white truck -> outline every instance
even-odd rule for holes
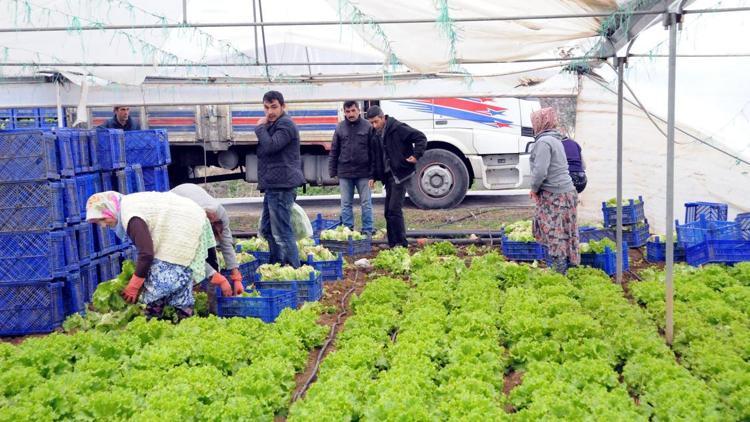
[[[450,208],[460,203],[475,181],[482,189],[520,189],[529,187],[530,171],[527,146],[533,140],[530,119],[531,112],[539,108],[539,101],[514,98],[434,98],[372,101],[362,101],[363,112],[372,104],[379,104],[385,113],[425,133],[428,140],[426,152],[417,165],[417,176],[411,180],[407,190],[410,198],[418,207],[428,209]],[[209,177],[209,181],[227,180],[243,178],[249,182],[257,182],[256,138],[252,129],[263,114],[261,106],[249,106],[143,107],[131,110],[132,117],[139,119],[143,129],[165,129],[169,132],[172,160],[169,170],[172,185],[195,179],[193,169],[198,166],[219,166],[235,173]],[[287,110],[300,129],[303,171],[308,182],[313,185],[334,185],[337,181],[328,177],[328,157],[332,135],[337,123],[343,119],[342,102],[330,103],[287,103]],[[96,125],[111,116],[111,109],[92,110],[91,122]]]

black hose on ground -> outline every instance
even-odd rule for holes
[[[317,378],[318,371],[324,355],[326,351],[334,339],[337,327],[340,325],[342,317],[347,314],[346,305],[346,301],[356,288],[359,273],[359,269],[357,267],[355,274],[354,284],[345,294],[342,298],[340,304],[340,308],[343,310],[337,316],[336,320],[332,326],[327,338],[320,350],[317,357],[311,374],[302,387],[292,398],[293,403],[302,397]]]

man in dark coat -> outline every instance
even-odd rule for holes
[[[263,98],[263,103],[265,116],[259,120],[254,132],[258,139],[257,155],[258,159],[258,188],[264,192],[263,212],[261,222],[261,234],[269,243],[270,263],[279,263],[297,268],[300,264],[296,240],[291,222],[292,210],[296,197],[296,188],[305,184],[305,180],[301,167],[299,131],[292,119],[285,113],[285,102],[282,94],[277,91],[268,91]]]
[[[130,112],[130,107],[126,106],[116,106],[113,108],[114,116],[99,127],[101,128],[118,129],[125,131],[140,130],[140,125],[129,116]]]
[[[416,174],[416,163],[425,151],[427,140],[423,133],[392,117],[384,114],[380,107],[375,105],[367,110],[366,117],[373,127],[381,136],[381,142],[375,142],[372,150],[373,164],[373,177],[384,182],[386,190],[385,215],[389,247],[402,246],[408,246],[402,208],[404,202],[406,190],[406,184]]]
[[[354,218],[352,208],[355,187],[359,193],[362,216],[362,232],[370,234],[374,231],[373,224],[370,182],[373,178],[373,167],[370,153],[372,142],[379,142],[377,135],[369,122],[361,116],[357,101],[346,101],[343,106],[345,119],[338,124],[333,136],[331,150],[329,156],[329,177],[338,177],[341,196],[341,219],[343,224],[351,229],[354,229]]]

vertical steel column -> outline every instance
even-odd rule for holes
[[[623,102],[624,70],[626,59],[622,57],[615,57],[618,77],[618,82],[617,119],[617,141],[616,194],[617,207],[616,220],[616,282],[622,285],[623,261],[622,253],[623,249],[623,232],[622,228],[623,174]]]
[[[666,256],[665,299],[666,303],[665,328],[666,340],[669,345],[673,343],[674,329],[674,322],[673,318],[674,306],[673,268],[674,258],[674,237],[673,233],[674,213],[674,147],[675,125],[675,97],[676,67],[676,38],[678,21],[682,19],[680,14],[674,13],[668,13],[664,24],[668,26],[669,34],[668,89],[667,147],[666,214]]]

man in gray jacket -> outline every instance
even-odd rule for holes
[[[371,143],[378,141],[377,136],[370,123],[361,116],[357,101],[346,101],[343,107],[345,119],[338,124],[333,136],[331,150],[329,156],[329,177],[338,177],[341,197],[341,219],[343,224],[351,229],[354,229],[354,219],[352,207],[355,186],[359,194],[362,217],[362,232],[371,234],[373,230],[373,222],[370,184],[373,179],[373,161],[370,155],[372,147]]]
[[[239,270],[239,265],[236,256],[228,214],[221,204],[200,186],[193,184],[187,183],[179,185],[171,190],[171,192],[183,197],[190,199],[204,209],[211,224],[217,241],[217,246],[223,256],[226,268],[230,270],[230,277],[233,282],[233,290],[235,295],[243,293],[242,276]],[[212,257],[215,261],[215,251],[213,258],[209,252],[209,261],[206,265],[206,276],[210,278],[219,270],[217,262],[210,262]]]

